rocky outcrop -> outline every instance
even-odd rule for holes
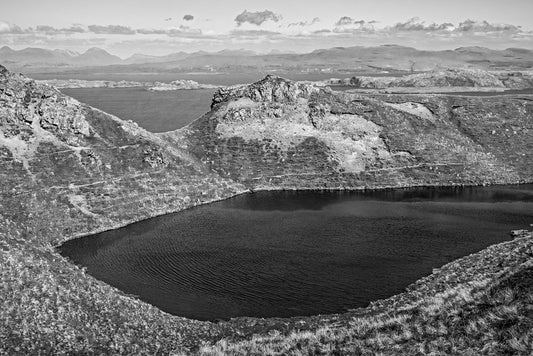
[[[219,88],[219,86],[208,84],[202,84],[192,80],[176,80],[169,83],[162,83],[158,82],[153,85],[149,86],[148,90],[153,91],[164,91],[185,90],[209,89],[214,89]]]
[[[66,88],[130,88],[143,87],[150,91],[156,92],[161,91],[187,90],[208,89],[215,89],[221,87],[216,85],[206,84],[202,84],[192,80],[176,80],[169,83],[157,82],[147,82],[127,81],[123,80],[119,81],[97,80],[62,79],[52,79],[50,80],[36,80],[36,84],[43,84],[52,86],[59,89]]]
[[[527,71],[501,71],[491,72],[482,70],[468,69],[456,69],[450,68],[442,70],[435,70],[424,73],[416,74],[412,74],[400,77],[378,77],[360,76],[343,79],[332,79],[326,84],[337,85],[346,85],[364,89],[406,88],[460,88],[525,89],[533,87],[533,72]]]
[[[530,128],[533,108],[528,99],[497,97],[492,98],[412,95],[399,96],[346,94],[270,76],[255,84],[218,90],[214,98],[212,111],[182,130],[161,135],[166,139],[180,147],[186,147],[193,155],[223,176],[242,183],[253,189],[304,188],[335,188],[342,189],[390,187],[398,186],[503,183],[531,181],[533,177],[529,152],[533,141],[533,133]]]
[[[60,89],[65,88],[122,88],[143,87],[147,86],[154,85],[154,83],[141,82],[133,81],[124,81],[126,80],[119,81],[97,80],[64,79],[52,79],[48,80],[36,80],[36,83],[49,85]]]
[[[318,91],[314,86],[304,83],[289,81],[279,77],[271,75],[267,75],[263,80],[249,85],[242,85],[219,89],[214,95],[211,107],[214,108],[217,104],[239,98],[247,98],[257,102],[274,102],[279,104],[295,102],[299,98],[305,99],[310,97],[311,93]]]

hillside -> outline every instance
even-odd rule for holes
[[[494,97],[489,99],[476,97],[407,95],[401,96],[344,94],[270,76],[250,86],[220,89],[215,95],[211,112],[181,130],[161,135],[178,146],[188,150],[223,176],[242,183],[253,189],[268,188],[322,188],[387,187],[421,185],[479,184],[530,181],[533,176],[530,153],[532,149],[533,134],[530,130],[533,107],[529,99]]]
[[[157,135],[71,99],[55,89],[0,67],[0,295],[4,305],[0,313],[0,354],[116,354],[249,353],[310,354],[323,352],[396,354],[404,352],[495,353],[526,352],[531,339],[531,255],[533,239],[528,231],[515,239],[453,262],[409,287],[405,293],[344,314],[285,319],[240,318],[218,323],[203,322],[172,316],[100,282],[59,255],[53,246],[75,237],[122,226],[135,221],[224,198],[252,189],[338,188],[359,189],[366,187],[532,182],[532,96],[478,97],[357,95],[337,93],[271,76],[251,85],[220,89],[213,99],[212,110],[184,129]]]
[[[227,179],[223,179],[195,160],[188,153],[170,148],[157,136],[138,127],[135,123],[127,122],[82,104],[47,85],[38,84],[20,75],[9,73],[2,67],[0,83],[1,87],[0,98],[3,104],[0,110],[1,125],[0,144],[2,191],[3,198],[0,204],[3,217],[13,221],[28,223],[35,220],[29,217],[34,209],[50,212],[50,216],[39,222],[39,229],[58,231],[57,239],[111,226],[122,225],[126,222],[149,216],[156,215],[203,201],[217,199],[234,193],[243,189]],[[57,230],[63,226],[65,230]]]

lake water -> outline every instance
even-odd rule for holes
[[[215,89],[181,90],[158,92],[152,92],[142,88],[72,88],[60,90],[65,94],[85,103],[125,120],[131,120],[147,130],[153,132],[164,132],[174,130],[185,126],[209,111]]]
[[[343,312],[351,308],[364,307],[371,301],[391,296],[400,292],[408,285],[448,262],[510,238],[509,230],[529,227],[533,220],[533,185],[515,186],[444,188],[426,188],[365,192],[257,192],[132,224],[123,228],[69,241],[59,247],[61,253],[77,264],[87,267],[88,273],[169,313],[204,320],[224,319],[238,316],[281,317]]]

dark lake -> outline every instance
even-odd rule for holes
[[[153,132],[164,132],[174,130],[185,126],[209,111],[215,89],[181,90],[156,92],[152,92],[142,88],[70,88],[61,90],[63,93],[92,106],[125,120],[131,120],[147,130]]]
[[[533,185],[511,186],[436,188],[419,188],[364,192],[329,192],[311,191],[289,192],[257,192],[132,224],[123,228],[69,241],[59,247],[60,252],[75,263],[86,267],[89,274],[172,314],[203,320],[225,319],[238,316],[283,317],[342,312],[352,308],[364,307],[371,301],[391,296],[402,291],[406,286],[452,260],[478,251],[490,245],[510,239],[509,230],[529,227],[533,222]]]

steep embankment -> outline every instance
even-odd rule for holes
[[[531,234],[462,259],[412,286],[408,292],[362,310],[335,315],[287,319],[241,319],[215,324],[170,316],[95,279],[60,256],[51,246],[67,239],[236,194],[247,188],[353,188],[403,185],[531,181],[532,98],[443,98],[436,96],[387,97],[338,94],[271,77],[253,85],[220,90],[214,100],[213,110],[182,131],[156,135],[64,96],[56,90],[0,68],[0,299],[4,302],[0,315],[0,354],[164,354],[198,349],[202,344],[228,337],[232,343],[224,341],[215,346],[224,352],[279,352],[310,353],[338,348],[347,352],[395,352],[399,350],[440,350],[427,342],[453,331],[467,335],[453,325],[463,326],[476,319],[466,314],[455,315],[441,322],[434,310],[448,310],[448,304],[470,312],[485,311],[486,295],[510,279],[528,272],[532,243]],[[484,335],[491,331],[508,330],[487,351],[507,351],[525,346],[526,339],[504,343],[529,325],[506,323],[526,314],[522,289],[532,287],[526,278],[517,293],[503,301],[491,299],[496,307],[512,303],[514,313],[483,321]],[[452,340],[451,351],[480,350],[479,337],[462,338],[460,343]],[[403,335],[397,335],[398,324],[408,327]],[[206,346],[204,352],[217,351]]]
[[[530,153],[533,149],[533,132],[532,128],[533,102],[527,98],[493,97],[489,98],[417,95],[401,96],[367,95],[339,93],[273,77],[267,77],[262,81],[248,86],[218,90],[213,102],[213,110],[184,129],[161,135],[177,146],[188,151],[222,175],[240,182],[253,189],[300,188],[371,188],[422,185],[505,183],[531,181],[533,177]]]

